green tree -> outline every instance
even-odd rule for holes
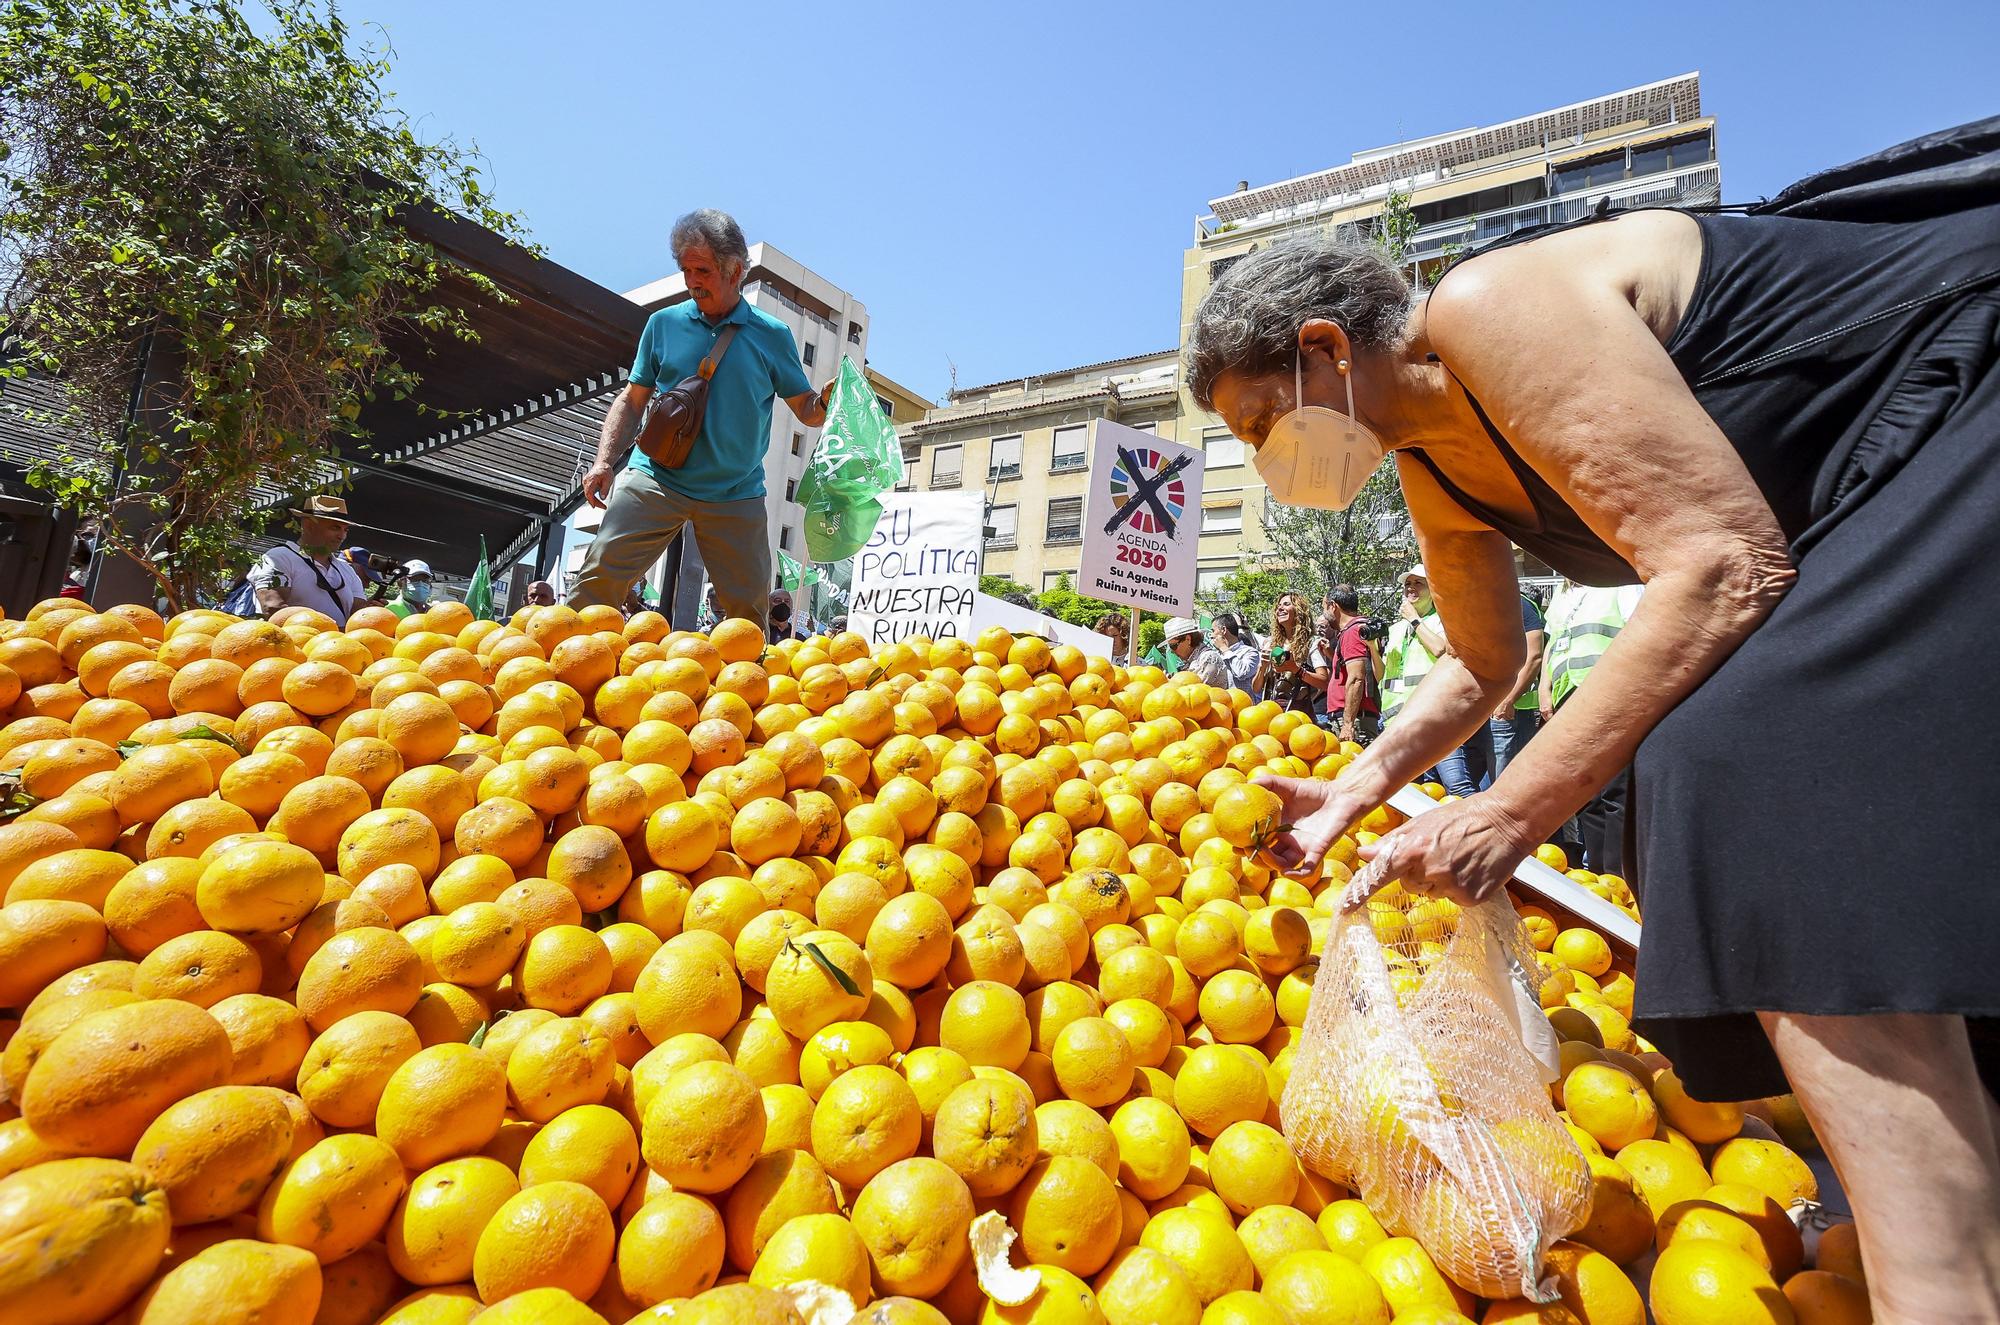
[[[1279,597],[1292,587],[1290,577],[1285,572],[1258,569],[1249,562],[1221,578],[1217,589],[1197,595],[1202,607],[1211,614],[1232,611],[1240,615],[1248,628],[1261,633],[1267,630],[1272,611]]]
[[[398,217],[442,205],[518,240],[519,222],[489,201],[474,154],[448,141],[424,141],[384,93],[385,48],[355,47],[331,0],[270,0],[255,27],[227,0],[18,0],[0,9],[0,281],[4,281],[4,333],[15,337],[20,361],[61,379],[74,424],[69,450],[29,476],[62,503],[101,522],[108,549],[141,562],[177,609],[224,581],[263,522],[257,491],[343,487],[338,440],[359,435],[362,406],[381,395],[406,398],[420,379],[387,345],[399,329],[470,340],[476,333],[442,286],[454,272],[491,297],[494,287],[411,234]],[[128,426],[134,401],[143,401],[144,427]]]
[[[1004,576],[990,575],[980,575],[978,586],[978,591],[991,597],[995,597],[1025,608],[1034,608],[1036,596],[1033,591]]]
[[[1071,625],[1093,628],[1105,615],[1127,610],[1112,604],[1081,595],[1073,589],[1069,576],[1062,574],[1053,586],[1036,597],[1035,609]]]

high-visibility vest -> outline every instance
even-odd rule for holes
[[[1417,636],[1416,624],[1442,631],[1442,626],[1436,612],[1424,615],[1417,624],[1399,620],[1392,629],[1384,659],[1384,674],[1381,686],[1381,722],[1388,723],[1408,700],[1410,695],[1437,661]]]
[[[1642,589],[1636,586],[1598,588],[1565,582],[1552,597],[1546,623],[1544,675],[1548,678],[1552,707],[1558,706],[1582,681],[1611,642],[1625,625]]]

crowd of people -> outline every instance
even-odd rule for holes
[[[1394,620],[1365,615],[1356,588],[1342,584],[1323,597],[1316,613],[1307,594],[1281,594],[1261,637],[1233,611],[1215,615],[1207,626],[1192,617],[1168,620],[1160,647],[1140,659],[1305,715],[1340,739],[1367,746],[1391,723],[1448,646],[1425,568],[1420,562],[1406,571],[1399,584],[1400,605]],[[1523,588],[1519,594],[1525,658],[1507,695],[1482,727],[1423,775],[1455,796],[1470,796],[1487,788],[1575,691],[1636,606],[1641,587],[1596,588],[1562,580],[1545,601]],[[1602,873],[1627,874],[1623,832],[1629,771],[1620,771],[1554,839],[1586,868]],[[1126,613],[1110,613],[1094,629],[1111,638],[1114,658],[1131,658]]]

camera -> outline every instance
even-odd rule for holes
[[[1384,617],[1372,616],[1363,619],[1357,632],[1364,641],[1375,642],[1385,638],[1390,628],[1390,622]]]

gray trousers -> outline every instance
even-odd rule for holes
[[[602,520],[567,598],[570,606],[621,605],[632,586],[655,563],[681,527],[690,526],[725,617],[742,617],[766,627],[769,598],[773,585],[773,562],[764,497],[721,503],[700,502],[665,487],[640,468],[628,467],[618,477]],[[662,598],[670,602],[674,586],[668,586]]]

